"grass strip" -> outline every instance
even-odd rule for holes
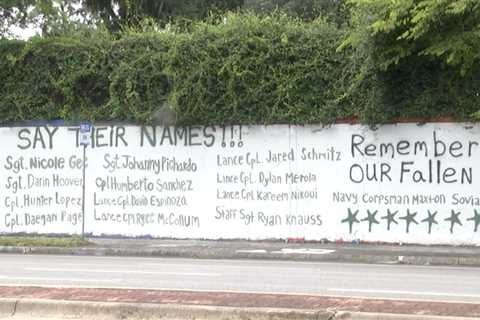
[[[85,246],[92,245],[92,243],[78,236],[66,237],[58,237],[36,236],[0,236],[0,246],[6,246],[29,247],[68,247],[66,248],[75,247],[81,247]]]

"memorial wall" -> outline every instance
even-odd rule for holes
[[[94,125],[86,151],[85,176],[85,232],[92,235],[147,236],[164,238],[215,239],[272,239],[303,238],[311,240],[375,241],[432,244],[480,244],[480,125],[457,123],[430,123],[425,125],[409,124],[385,125],[374,131],[362,125],[337,124],[330,127],[277,125],[269,126],[164,127],[112,125]],[[0,135],[3,145],[0,161],[0,232],[4,234],[30,233],[35,234],[80,234],[82,230],[83,147],[80,143],[81,134],[78,127],[39,126],[35,127],[0,127]]]

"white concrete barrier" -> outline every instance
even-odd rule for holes
[[[90,146],[87,150],[85,213],[85,231],[94,235],[147,236],[166,238],[245,239],[267,239],[304,238],[308,240],[353,240],[434,244],[480,244],[480,126],[460,123],[431,123],[420,126],[413,124],[386,125],[375,131],[360,125],[337,124],[330,127],[278,125],[274,126],[190,127],[148,127],[116,125],[94,125]],[[0,127],[0,138],[3,144],[0,160],[0,233],[8,233],[80,234],[82,222],[83,148],[80,144],[79,127]]]

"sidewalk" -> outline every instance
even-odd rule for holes
[[[478,319],[480,315],[480,304],[385,300],[378,299],[344,298],[323,296],[262,294],[219,292],[166,291],[71,288],[0,287],[0,318],[13,319],[19,317],[23,319],[38,318],[99,319],[179,319],[238,320],[243,319],[260,320],[296,320],[368,319],[414,320],[427,319]]]
[[[26,248],[20,247],[0,247],[0,253],[51,254],[110,256],[178,257],[185,258],[214,259],[253,259],[346,262],[357,263],[412,264],[419,265],[449,265],[480,266],[480,247],[442,246],[387,245],[366,244],[304,243],[299,242],[291,243],[276,241],[220,241],[186,240],[129,239],[117,239],[93,238],[89,240],[95,244],[87,247],[73,248],[37,247]]]

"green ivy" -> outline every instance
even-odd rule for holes
[[[81,33],[60,37],[35,38],[25,41],[0,40],[0,119],[2,123],[27,120],[110,120],[153,123],[168,110],[174,113],[178,124],[265,124],[282,123],[303,124],[312,123],[329,124],[340,118],[357,118],[370,125],[388,122],[398,117],[452,117],[471,120],[480,107],[480,79],[479,66],[472,64],[472,72],[461,74],[452,67],[427,56],[408,56],[385,70],[378,61],[378,38],[366,38],[359,45],[339,48],[351,31],[321,18],[307,22],[281,14],[267,15],[231,14],[222,19],[194,23],[187,31],[127,32],[115,38],[109,36]]]
[[[307,23],[282,15],[260,17],[253,15],[232,15],[226,17],[225,23],[215,25],[204,23],[199,24],[189,34],[178,37],[169,52],[170,62],[168,70],[172,81],[171,103],[175,108],[180,120],[186,123],[294,123],[331,122],[339,114],[337,99],[343,86],[343,71],[346,66],[346,59],[335,51],[342,36],[341,31],[334,26],[322,20]]]

